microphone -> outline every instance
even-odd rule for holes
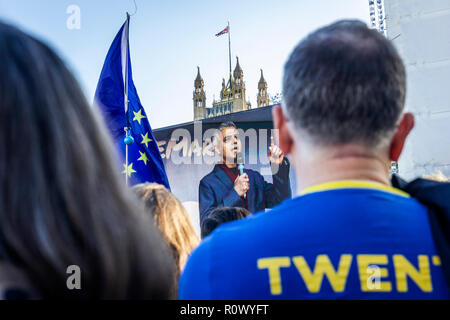
[[[237,165],[240,175],[243,175],[244,173],[244,157],[242,153],[240,151],[237,156],[237,161],[238,167]],[[244,200],[246,197],[246,192],[244,195]]]

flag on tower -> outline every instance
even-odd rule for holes
[[[122,161],[120,170],[130,185],[145,182],[154,182],[164,185],[169,189],[169,184],[161,156],[147,116],[139,98],[133,82],[128,40],[129,24],[129,16],[116,36],[107,54],[100,77],[95,94],[95,103],[100,110],[106,125],[119,152]],[[128,129],[129,136],[125,133]],[[125,102],[128,97],[128,103]]]
[[[229,31],[229,26],[227,26],[227,27],[215,35],[216,37],[220,36],[224,34],[227,34]]]

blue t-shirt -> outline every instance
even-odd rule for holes
[[[222,225],[203,241],[190,258],[180,279],[179,299],[449,299],[449,293],[441,267],[441,262],[434,245],[425,207],[405,193],[397,189],[372,182],[356,181],[336,181],[312,187],[306,190],[297,198],[284,201],[281,205],[268,212],[259,213],[245,219]]]

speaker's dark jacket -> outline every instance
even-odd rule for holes
[[[273,176],[273,183],[267,183],[259,172],[249,169],[243,169],[249,178],[249,189],[247,193],[248,206],[248,210],[252,213],[264,210],[266,208],[270,208],[280,203],[285,199],[291,197],[291,192],[289,176],[290,165],[288,160],[285,156],[282,163],[276,172]],[[200,226],[207,216],[215,209],[221,207],[245,207],[245,202],[237,193],[234,189],[234,184],[222,169],[217,164],[213,170],[200,181],[199,192]]]

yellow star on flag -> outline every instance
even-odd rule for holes
[[[132,177],[131,176],[132,173],[136,173],[136,172],[133,168],[133,163],[130,163],[128,167],[128,169],[125,163],[123,166],[124,166],[124,171],[121,173],[128,175],[128,177]]]
[[[133,121],[138,121],[139,125],[141,124],[141,119],[146,118],[145,116],[141,114],[142,110],[141,108],[138,112],[134,112],[133,110],[134,116]]]
[[[145,135],[141,134],[143,140],[142,140],[141,144],[145,144],[145,145],[148,149],[148,142],[150,142],[153,140],[149,138],[148,137],[148,131]]]
[[[145,152],[143,152],[139,151],[139,152],[141,156],[141,157],[137,159],[143,161],[145,165],[146,165],[146,164],[148,160],[148,159]]]

